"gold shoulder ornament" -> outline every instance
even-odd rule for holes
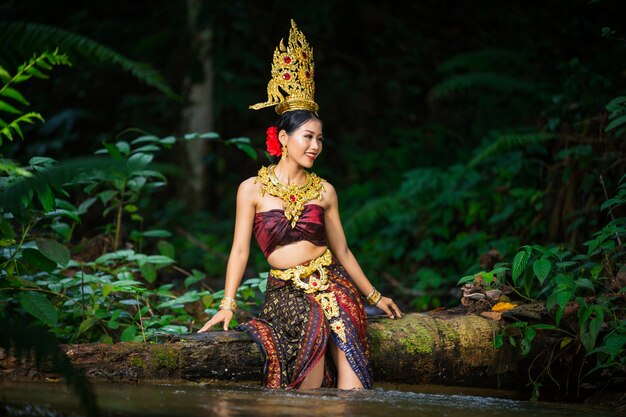
[[[254,182],[258,182],[262,185],[260,192],[262,197],[265,193],[280,198],[284,203],[283,207],[285,215],[292,228],[295,228],[297,222],[304,208],[306,202],[312,200],[317,199],[322,200],[321,192],[325,191],[323,184],[323,179],[315,174],[305,171],[306,177],[305,185],[300,186],[293,184],[286,186],[279,181],[274,172],[275,165],[271,165],[267,167],[263,167],[258,171],[258,175]]]

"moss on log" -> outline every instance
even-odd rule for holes
[[[372,364],[376,381],[418,384],[432,383],[505,388],[515,387],[524,382],[524,375],[519,379],[520,359],[515,351],[505,348],[495,350],[491,344],[502,323],[485,318],[471,315],[433,315],[413,313],[396,320],[378,319],[370,321],[369,332],[372,344]],[[177,336],[162,344],[141,343],[93,344],[66,345],[65,349],[71,360],[94,380],[135,382],[179,379],[197,381],[216,379],[241,380],[260,380],[263,366],[263,357],[258,347],[245,333],[234,331],[217,331],[206,333]],[[35,375],[32,364],[18,364],[9,356],[0,354],[0,371],[16,379],[31,378]]]

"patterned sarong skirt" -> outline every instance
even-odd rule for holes
[[[336,369],[328,346],[330,339],[344,352],[351,367],[365,389],[371,388],[373,380],[371,367],[369,363],[370,346],[367,334],[366,314],[358,291],[342,266],[332,256],[332,262],[324,268],[298,280],[303,287],[313,288],[319,284],[324,290],[306,292],[292,281],[278,278],[278,271],[273,271],[269,274],[264,303],[259,317],[237,327],[250,334],[260,347],[265,357],[263,385],[272,388],[298,388],[308,374],[313,369],[320,359],[325,357],[323,387],[336,387]]]

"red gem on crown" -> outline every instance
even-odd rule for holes
[[[318,285],[317,282],[313,282],[312,284],[313,286],[317,286]]]
[[[291,202],[295,202],[296,201],[296,197],[294,195],[290,195],[289,198]]]
[[[285,56],[284,58],[284,62],[287,64],[289,64],[291,62],[291,58],[289,56]]]
[[[284,79],[288,81],[288,79],[289,81],[291,77],[289,73],[284,73],[283,78],[284,76]]]
[[[307,57],[307,56],[306,52],[302,52],[302,56],[305,60]]]
[[[311,72],[307,71],[305,73],[306,78],[309,79],[310,77],[310,73]]]

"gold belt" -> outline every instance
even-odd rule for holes
[[[274,277],[284,281],[292,281],[293,285],[301,289],[306,293],[313,293],[326,290],[329,286],[325,266],[332,264],[332,254],[328,248],[321,256],[311,261],[306,265],[299,265],[283,270],[272,269],[270,272]],[[316,271],[319,272],[319,278],[310,277],[308,284],[300,279],[309,277]]]
[[[332,331],[337,334],[344,343],[346,342],[344,321],[340,318],[340,310],[334,293],[326,291],[330,285],[325,267],[332,263],[332,254],[328,248],[321,256],[311,261],[306,265],[299,265],[283,270],[274,269],[270,270],[271,275],[283,281],[291,281],[293,285],[308,294],[312,294],[316,293],[315,298],[320,305],[330,325]],[[319,277],[312,276],[314,272],[319,272]],[[308,282],[301,281],[308,278]]]

